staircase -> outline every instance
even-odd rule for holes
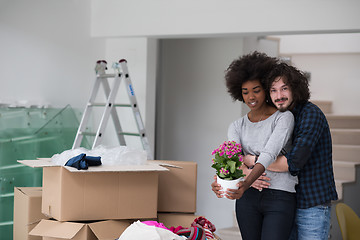
[[[325,114],[329,124],[332,138],[333,148],[333,163],[335,182],[339,200],[333,203],[331,215],[331,225],[329,239],[342,239],[341,232],[338,223],[336,215],[335,207],[338,202],[344,202],[351,206],[355,211],[360,212],[360,176],[360,116],[336,115],[332,113],[332,102],[328,101],[311,101],[320,107]]]
[[[330,128],[333,145],[333,162],[335,182],[339,200],[333,204],[331,219],[331,227],[329,239],[341,239],[341,235],[335,211],[335,204],[340,201],[347,203],[355,203],[360,210],[360,181],[359,177],[360,173],[360,116],[348,116],[334,115],[332,112],[332,101],[311,101],[315,104],[323,111],[327,118]],[[232,227],[218,230],[218,235],[226,240],[241,240],[241,236],[235,220],[234,218],[234,226]],[[352,206],[353,207],[356,212],[356,207]],[[349,192],[346,194],[343,192]]]
[[[357,179],[356,178],[356,166],[359,165],[360,167],[360,116],[349,116],[333,115],[331,111],[331,102],[321,101],[323,102],[313,102],[316,104],[322,109],[326,115],[330,128],[332,138],[333,148],[333,163],[335,180],[338,194],[339,198],[339,201],[343,201],[343,190],[344,186],[348,183],[355,183]],[[329,111],[324,111],[324,109],[329,109]]]

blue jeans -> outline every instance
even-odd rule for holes
[[[291,232],[296,210],[296,194],[284,191],[271,189],[264,189],[260,192],[253,188],[249,188],[240,199],[236,200],[236,216],[243,240],[288,240]]]
[[[309,240],[307,239],[316,240],[327,240],[328,238],[330,227],[331,209],[331,205],[324,205],[317,206],[305,209],[297,209],[296,212],[295,223],[289,240]]]

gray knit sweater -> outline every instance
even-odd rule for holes
[[[278,111],[263,121],[253,123],[249,119],[247,115],[246,115],[230,124],[228,131],[228,139],[241,144],[243,149],[244,154],[259,155],[258,162],[266,168],[275,161],[276,157],[280,154],[281,150],[285,149],[288,153],[291,148],[291,139],[294,126],[294,117],[290,111],[282,112]],[[284,190],[290,192],[295,192],[295,186],[298,182],[297,176],[293,176],[288,172],[276,172],[265,170],[267,175],[270,179],[270,189]]]

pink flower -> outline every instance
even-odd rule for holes
[[[225,179],[232,179],[244,176],[240,167],[242,164],[243,158],[241,155],[242,151],[241,144],[239,144],[234,141],[225,141],[216,149],[212,151],[212,155],[216,155],[212,159],[212,167],[216,169],[218,175]],[[239,158],[239,161],[235,160]]]
[[[230,172],[229,171],[223,168],[221,168],[220,171],[222,173],[225,175],[226,175]]]

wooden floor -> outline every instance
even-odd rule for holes
[[[231,227],[229,228],[219,229],[215,232],[221,239],[222,240],[242,240],[242,238],[239,230],[238,227]]]

